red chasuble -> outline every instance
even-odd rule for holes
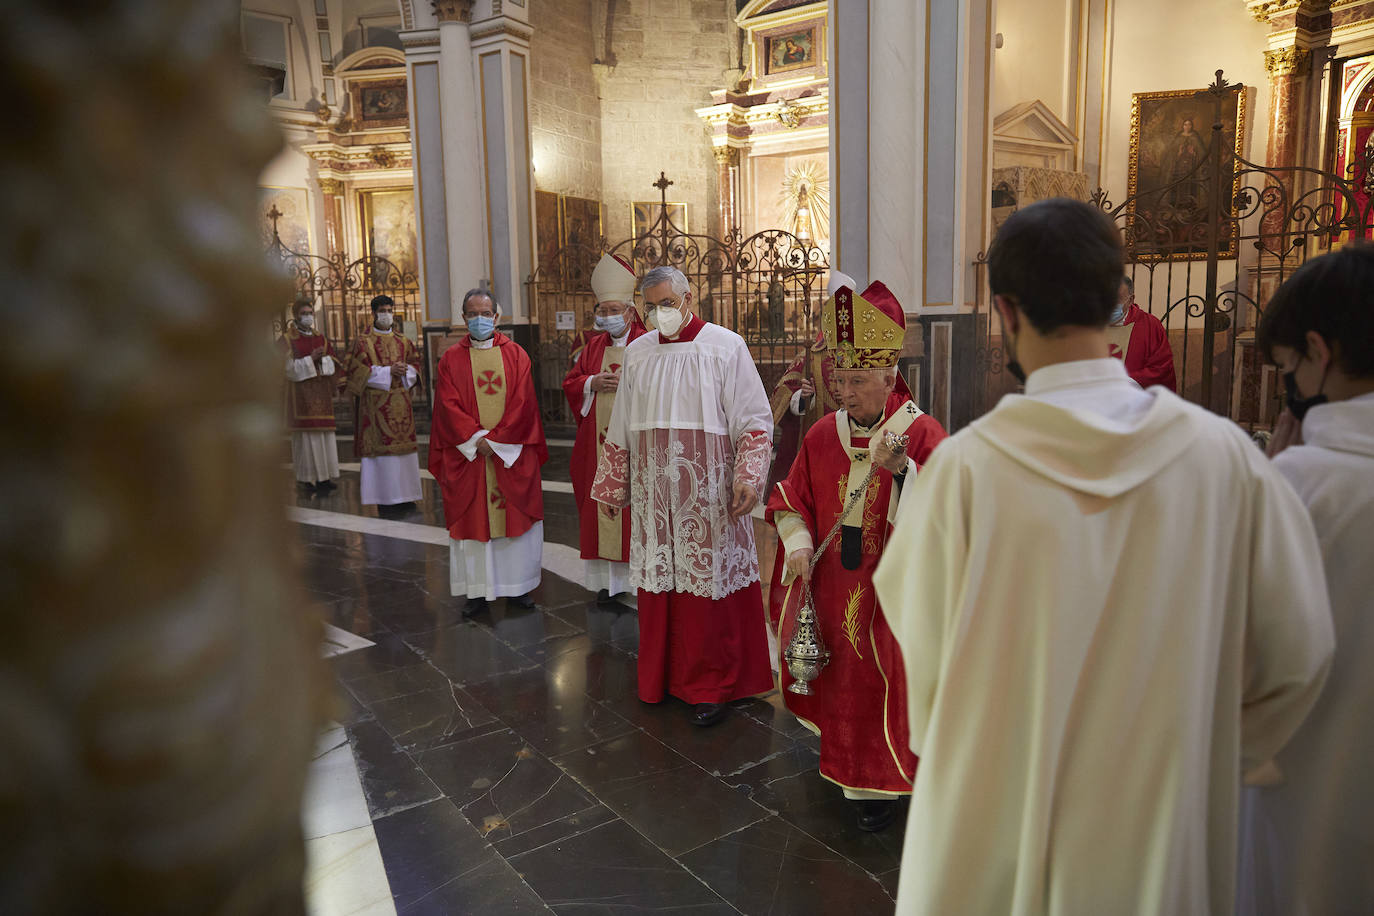
[[[812,593],[823,639],[831,654],[830,662],[812,685],[815,695],[801,696],[785,691],[781,694],[789,710],[818,729],[821,736],[820,774],[845,788],[909,794],[917,760],[910,750],[905,677],[900,652],[876,599],[871,577],[889,537],[896,501],[892,474],[880,468],[849,521],[860,521],[862,552],[856,569],[845,569],[841,559],[841,537],[837,535],[813,572]],[[809,430],[788,476],[772,491],[765,517],[773,523],[782,512],[798,513],[818,548],[838,519],[851,488],[859,486],[867,472],[869,438],[850,437],[847,414],[840,412],[827,415]],[[920,466],[946,434],[937,421],[915,409],[907,397],[894,391],[888,398],[882,429],[909,434],[908,455]],[[770,595],[770,616],[778,629],[781,652],[785,648],[804,591],[799,578],[784,587],[785,549],[780,541]],[[782,661],[779,686],[785,689],[792,679]]]
[[[285,412],[287,427],[289,431],[335,430],[334,396],[337,389],[346,379],[341,362],[326,338],[321,334],[305,335],[292,325],[280,342],[285,353],[293,360],[310,357],[315,349],[322,346],[325,354],[333,360],[336,367],[333,375],[318,376],[298,382],[286,381],[285,398]],[[318,374],[321,365],[317,359],[315,367]]]
[[[548,457],[528,355],[517,343],[496,331],[491,348],[475,348],[468,337],[446,351],[438,363],[428,468],[441,486],[446,521],[452,539],[486,542],[494,538],[519,537],[544,517],[539,468]],[[516,462],[509,468],[498,458],[480,453],[470,462],[457,448],[485,428],[492,442],[524,445]]]
[[[602,332],[590,338],[579,351],[563,383],[563,389],[578,424],[575,444],[571,457],[571,474],[575,500],[579,515],[581,557],[585,559],[604,559],[619,562],[628,562],[630,537],[630,513],[592,501],[589,495],[615,399],[615,392],[588,393],[593,402],[587,413],[583,415],[585,383],[589,377],[605,371],[619,371],[623,364],[624,347],[613,347],[610,333]],[[642,324],[634,322],[630,325],[627,344],[647,332]]]
[[[1162,321],[1132,303],[1122,325],[1107,327],[1111,356],[1124,359],[1127,374],[1141,386],[1161,385],[1172,391],[1176,391],[1176,376],[1172,351]]]
[[[409,454],[418,451],[412,405],[413,389],[406,388],[403,378],[392,378],[389,391],[366,386],[372,366],[388,366],[402,362],[419,370],[421,361],[419,349],[412,341],[397,333],[378,333],[371,327],[355,340],[350,357],[348,390],[355,398],[355,456],[362,458]]]

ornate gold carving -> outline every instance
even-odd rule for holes
[[[737,147],[725,146],[717,146],[713,148],[713,154],[718,164],[728,166],[736,166],[739,162],[739,150]]]
[[[469,23],[471,19],[471,12],[475,0],[431,0],[438,22],[454,22]]]
[[[1301,48],[1291,47],[1264,51],[1264,56],[1266,69],[1271,77],[1289,76],[1306,69],[1311,57],[1310,50]]]
[[[369,152],[368,159],[381,168],[392,168],[396,163],[396,157],[393,152],[381,146],[374,146]]]
[[[779,122],[789,129],[794,129],[798,127],[807,113],[807,109],[792,100],[783,100],[779,105],[776,115]]]
[[[339,179],[331,178],[322,178],[317,181],[322,192],[327,195],[339,195],[342,190],[342,183]]]
[[[319,105],[315,111],[315,116],[321,124],[326,124],[332,115],[332,111],[327,102],[321,99]]]

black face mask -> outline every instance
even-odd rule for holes
[[[1006,366],[1007,370],[1019,384],[1024,385],[1026,381],[1027,376],[1016,356],[1014,339],[1009,338],[1003,327],[1003,334],[1004,348],[1007,352],[1010,358]]]
[[[1328,402],[1327,396],[1320,392],[1311,397],[1303,398],[1298,391],[1294,372],[1283,373],[1283,382],[1285,390],[1285,402],[1287,407],[1297,421],[1301,422],[1311,408]],[[1325,375],[1324,371],[1321,386],[1324,387]]]

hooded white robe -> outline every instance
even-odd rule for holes
[[[1120,362],[1106,358],[1052,366],[1033,374],[1026,388],[1043,398],[1009,395],[989,414],[940,445],[903,496],[892,537],[873,580],[903,654],[908,682],[911,746],[920,758],[905,841],[897,911],[916,914],[1160,914],[1227,914],[1232,909],[1241,764],[1268,760],[1296,729],[1320,690],[1333,646],[1330,617],[1313,528],[1295,494],[1239,428],[1159,388],[1134,392]],[[1125,405],[1113,416],[1047,401],[1083,404],[1096,397]]]
[[[1277,783],[1246,789],[1242,804],[1241,869],[1237,913],[1261,916],[1315,916],[1374,913],[1374,698],[1374,393],[1311,409],[1302,423],[1304,445],[1283,450],[1273,461],[1308,508],[1317,531],[1332,608],[1337,648],[1329,679],[1314,710],[1276,759]]]

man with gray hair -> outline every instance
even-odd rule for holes
[[[658,703],[669,693],[694,706],[692,722],[704,726],[719,722],[731,700],[769,692],[773,686],[751,514],[762,493],[769,466],[773,420],[767,397],[747,345],[738,335],[693,313],[693,295],[685,275],[666,265],[647,272],[641,285],[646,311],[657,328],[626,346],[620,384],[591,491],[592,500],[617,508],[631,507],[630,584],[638,589],[639,624],[638,695],[645,702]]]

